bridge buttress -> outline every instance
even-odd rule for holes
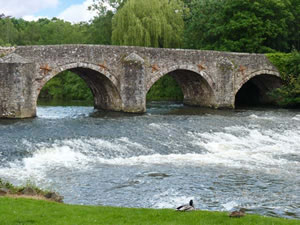
[[[216,108],[234,108],[234,70],[235,68],[233,63],[229,58],[225,57],[220,57],[217,61],[216,66],[211,73],[216,75],[216,86],[215,90],[216,100]]]
[[[123,71],[120,75],[121,79],[121,86],[120,90],[122,98],[122,111],[126,112],[135,113],[142,113],[146,111],[146,74],[144,62],[144,59],[132,52],[129,56],[122,60],[123,67]]]
[[[36,68],[36,63],[0,63],[0,118],[28,118],[36,116],[36,105],[34,99],[34,92],[32,84],[33,76],[33,72]]]

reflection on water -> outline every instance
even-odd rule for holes
[[[300,111],[292,111],[280,109],[222,110],[215,110],[192,107],[186,107],[179,103],[159,102],[148,103],[147,112],[144,115],[96,111],[90,106],[38,106],[38,117],[30,120],[0,121],[0,177],[17,184],[25,184],[29,179],[41,187],[53,189],[64,195],[66,203],[135,207],[172,208],[193,199],[198,209],[230,211],[235,208],[244,207],[253,213],[291,218],[300,218],[300,143]]]

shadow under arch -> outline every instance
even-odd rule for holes
[[[98,66],[93,64],[85,63],[73,63],[60,66],[50,71],[48,75],[43,78],[39,83],[37,88],[36,103],[41,90],[47,82],[60,73],[67,70],[72,72],[76,74],[80,77],[86,82],[92,93],[94,98],[94,106],[96,109],[100,109],[117,111],[121,111],[122,101],[120,96],[120,92],[118,88],[118,80],[112,75],[107,71],[102,69]]]
[[[279,72],[271,70],[261,70],[249,74],[238,86],[235,92],[235,101],[234,103],[235,107],[244,106],[254,106],[271,105],[275,105],[275,100],[268,94],[273,90],[282,86],[283,82],[280,76]]]
[[[189,105],[209,107],[215,107],[215,94],[213,89],[214,83],[212,79],[204,72],[199,72],[195,70],[191,69],[175,67],[165,70],[154,75],[155,76],[151,80],[147,85],[147,94],[150,89],[154,84],[156,82],[161,78],[166,75],[170,76],[177,82],[181,89],[184,97],[183,102],[184,104]]]

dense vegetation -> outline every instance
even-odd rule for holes
[[[300,36],[300,22],[299,18],[300,0],[256,0],[252,1],[238,0],[229,0],[225,1],[215,0],[195,0],[190,4],[191,10],[190,18],[186,27],[186,47],[191,48],[199,48],[230,51],[263,53],[279,51],[288,52],[295,48],[300,48],[299,38]]]
[[[203,211],[196,211],[185,213],[179,213],[171,209],[161,209],[163,210],[147,209],[119,208],[113,207],[68,205],[59,203],[26,199],[15,199],[3,197],[0,197],[0,225],[25,225],[29,224],[50,225],[71,225],[69,224],[80,225],[86,224],[91,225],[111,225],[115,224],[122,225],[128,224],[133,225],[137,224],[152,225],[171,225],[184,224],[193,225],[195,224],[200,225],[237,225],[241,224],[246,225],[294,225],[299,224],[299,220],[291,220],[279,218],[273,218],[254,215],[248,215],[245,217],[237,219],[228,217],[227,213]]]
[[[88,23],[72,24],[56,18],[50,19],[40,19],[35,22],[29,22],[0,14],[0,45],[31,45],[85,43],[94,44],[134,45],[165,48],[166,47],[178,48],[182,47],[186,48],[259,53],[275,53],[267,56],[280,68],[285,83],[284,87],[273,92],[274,96],[279,99],[278,103],[283,106],[299,106],[299,82],[300,73],[299,64],[300,36],[300,0],[255,0],[251,1],[239,0],[153,0],[146,1],[142,0],[94,0],[94,4],[89,9],[98,11],[98,16]],[[92,94],[86,85],[78,76],[68,72],[64,72],[50,81],[41,92],[41,97],[48,98],[92,100]],[[146,99],[182,99],[182,94],[178,85],[169,77],[163,77],[150,91]],[[291,53],[286,55],[275,52]]]
[[[271,53],[266,55],[272,63],[277,66],[280,70],[281,76],[285,83],[286,84],[282,87],[273,91],[271,95],[278,100],[278,104],[282,106],[299,107],[300,105],[300,53],[296,51],[291,52],[293,53]]]
[[[93,96],[89,88],[85,82],[77,75],[69,71],[64,71],[54,78],[48,82],[46,84],[43,88],[39,96],[39,98],[44,99],[67,100],[84,100],[90,102],[94,101],[93,100]]]
[[[147,100],[155,100],[153,101],[160,100],[179,100],[177,101],[183,100],[183,94],[179,85],[178,84],[171,76],[167,75],[157,81],[155,85],[150,89],[147,95]]]

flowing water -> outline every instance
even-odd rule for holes
[[[242,207],[246,208],[250,213],[300,219],[300,111],[279,109],[213,110],[186,107],[175,103],[153,103],[148,106],[148,112],[143,115],[132,115],[119,113],[95,112],[92,107],[67,106],[67,107],[39,106],[37,118],[24,120],[0,120],[0,177],[17,185],[23,185],[29,182],[43,188],[54,190],[63,195],[65,203],[91,205],[103,205],[132,207],[173,208],[192,199],[197,209],[228,211]]]

